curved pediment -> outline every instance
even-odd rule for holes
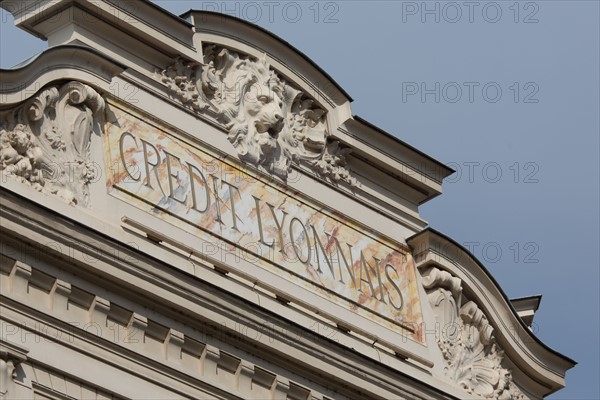
[[[190,10],[181,16],[191,22],[202,41],[211,42],[221,46],[230,47],[244,53],[257,56],[263,53],[268,53],[269,63],[289,80],[294,82],[313,97],[332,107],[347,105],[352,99],[348,93],[326,72],[307,56],[288,42],[259,26],[241,19],[224,14],[201,10]]]
[[[565,371],[576,364],[573,360],[549,348],[539,340],[519,316],[507,297],[491,274],[471,253],[455,241],[436,231],[429,228],[407,239],[412,253],[437,324],[441,327],[442,334],[436,341],[442,353],[446,365],[444,370],[447,377],[471,393],[488,398],[515,399],[531,396],[546,396],[564,386]],[[521,387],[527,387],[530,392],[523,392]]]
[[[286,181],[293,165],[302,164],[326,181],[354,186],[358,184],[347,166],[346,156],[352,149],[333,137],[330,132],[337,129],[340,123],[350,117],[348,103],[352,100],[345,91],[311,60],[288,43],[259,27],[239,19],[211,12],[192,10],[182,16],[193,24],[201,46],[194,61],[178,57],[174,63],[159,72],[161,81],[169,88],[171,94],[196,113],[214,117],[229,133],[228,139],[235,149],[240,160],[262,169]]]
[[[233,132],[231,127],[227,127],[239,158],[254,165],[263,163],[263,157],[267,159],[268,170],[285,181],[289,168],[301,165],[311,173],[330,183],[350,188],[349,193],[377,197],[384,191],[391,191],[398,197],[394,200],[400,203],[407,199],[412,203],[421,204],[441,193],[441,181],[454,171],[352,113],[350,106],[352,99],[330,76],[304,54],[287,42],[259,26],[231,16],[207,11],[191,10],[181,16],[193,25],[197,36],[196,43],[202,47],[193,63],[208,65],[219,57],[220,51],[226,51],[230,59],[246,59],[248,63],[273,72],[286,88],[284,106],[288,121],[284,125],[277,146],[265,145],[267,151],[248,151],[247,136],[238,134],[239,129]],[[239,92],[238,99],[257,97],[252,92],[249,96]],[[198,77],[196,81],[208,82],[208,77]],[[272,147],[273,157],[264,157]],[[217,81],[226,81],[223,76],[219,75]],[[276,93],[278,84],[271,80]],[[268,91],[254,87],[254,92]],[[407,185],[396,186],[399,180]],[[376,170],[385,172],[380,177]],[[177,62],[164,69],[175,66]]]

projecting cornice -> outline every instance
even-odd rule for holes
[[[122,64],[110,58],[93,48],[80,45],[62,45],[55,47],[51,47],[11,69],[0,69],[0,79],[2,83],[0,90],[2,101],[0,108],[10,107],[20,103],[32,96],[43,87],[53,82],[60,81],[77,80],[97,87],[109,84],[114,77],[122,73],[126,67]]]
[[[538,339],[518,315],[513,305],[494,278],[474,256],[458,243],[433,229],[429,228],[407,239],[415,260],[415,264],[423,277],[423,285],[428,291],[434,310],[441,304],[435,289],[447,293],[447,299],[455,304],[456,314],[464,320],[460,325],[472,324],[482,327],[481,340],[484,346],[498,344],[504,356],[499,355],[498,367],[503,368],[510,373],[516,382],[524,383],[538,397],[546,396],[564,387],[564,379],[566,371],[576,365],[575,361],[551,349]],[[456,365],[450,349],[448,361],[450,369],[462,367]],[[440,343],[441,351],[448,351],[447,344]],[[445,312],[440,309],[438,317],[445,318]],[[470,368],[471,373],[476,374],[476,359],[475,365]],[[445,320],[441,323],[457,323]],[[461,358],[462,363],[468,355]],[[464,314],[468,319],[462,318]]]
[[[541,303],[542,295],[535,295],[514,299],[510,299],[510,303],[515,309],[517,313],[528,327],[531,327],[533,322],[534,316],[539,307],[540,303]]]
[[[192,55],[194,50],[193,33],[189,23],[173,14],[167,12],[150,2],[145,1],[125,2],[117,0],[90,1],[86,0],[21,0],[16,2],[10,1],[0,1],[0,7],[11,13],[15,20],[15,25],[44,40],[48,40],[50,45],[58,44],[58,41],[67,39],[74,32],[74,25],[96,30],[99,34],[101,30],[110,29],[121,34],[152,45],[150,47],[165,54],[171,54]],[[122,46],[129,43],[123,41]]]

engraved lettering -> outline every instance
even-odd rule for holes
[[[188,170],[190,182],[190,189],[192,196],[192,208],[201,213],[205,212],[209,209],[210,205],[210,192],[208,183],[204,175],[200,169],[192,164],[188,162]],[[200,180],[204,189],[205,197],[205,205],[203,209],[198,209],[198,201],[196,193],[196,175]]]
[[[313,235],[315,244],[315,256],[317,263],[317,272],[322,273],[320,262],[319,252],[318,249],[320,248],[321,252],[326,263],[332,275],[333,279],[335,279],[335,273],[334,268],[331,261],[328,257],[325,248],[328,248],[328,245],[324,246],[321,243],[316,230],[314,226],[310,225],[313,231]]]
[[[152,166],[155,174],[156,180],[160,189],[164,195],[164,191],[160,184],[160,180],[158,170],[158,166],[160,165],[161,161],[160,155],[158,151],[155,146],[149,143],[143,139],[140,139],[143,145],[143,150],[144,160],[146,175],[146,186],[152,189],[154,189],[151,182],[151,173],[150,166]],[[151,163],[149,159],[148,151],[148,147],[152,148],[156,158],[156,163]]]
[[[123,166],[129,177],[135,181],[139,181],[141,178],[141,174],[138,170],[138,174],[135,178],[130,171],[128,167],[126,162],[126,158],[124,154],[124,142],[126,137],[131,137],[133,140],[137,149],[137,141],[134,135],[129,132],[124,132],[121,136],[119,141],[119,145],[120,155]]]
[[[306,264],[310,262],[311,256],[311,248],[309,240],[309,236],[305,226],[297,217],[291,219],[289,227],[290,240],[292,241],[292,246],[297,257],[302,263]],[[302,229],[301,231],[303,235],[300,239],[294,232],[294,224],[295,222],[300,225]],[[299,247],[297,243],[304,243],[306,247],[306,257],[302,259],[302,251]]]
[[[173,178],[179,180],[179,171],[175,174],[173,174],[173,170],[171,162],[171,159],[177,160],[181,168],[181,160],[177,157],[164,150],[167,167],[167,172],[169,187],[169,198],[170,198],[182,204],[185,204],[187,200],[187,193],[183,199],[178,199],[175,195],[175,190],[174,185]]]
[[[286,218],[288,214],[285,210],[281,210],[283,216],[280,222],[277,218],[276,216],[274,206],[268,203],[266,203],[270,209],[271,211],[272,216],[278,231],[279,240],[280,248],[280,252],[285,254],[284,250],[283,227]]]
[[[388,299],[390,303],[395,309],[400,310],[402,309],[404,300],[401,292],[398,286],[390,275],[390,268],[398,277],[398,272],[394,266],[388,263],[385,267],[385,271],[388,282],[391,284],[397,293],[400,300],[400,304],[398,306],[395,302],[392,295],[388,289]]]

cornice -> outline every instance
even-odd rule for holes
[[[146,42],[153,42],[162,51],[173,54],[179,53],[183,54],[187,51],[193,51],[193,31],[189,23],[173,14],[168,12],[148,1],[125,2],[116,0],[103,0],[99,1],[79,0],[22,0],[18,2],[6,1],[0,2],[0,6],[14,16],[16,25],[38,37],[47,40],[59,29],[70,23],[80,21],[87,25],[94,24],[96,20],[105,22],[117,29]]]
[[[99,51],[88,46],[69,44],[49,48],[14,68],[8,69],[0,69],[0,79],[3,83],[0,89],[1,102],[0,108],[9,108],[22,102],[31,97],[42,88],[53,82],[76,80],[98,87],[111,82],[114,77],[120,74],[126,69],[124,65],[107,56]]]

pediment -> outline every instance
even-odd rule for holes
[[[92,2],[56,1],[44,6],[42,19],[26,1],[21,8],[11,9],[22,28],[48,40],[51,46],[78,44],[91,47],[129,69],[122,75],[129,84],[147,83],[162,95],[171,99],[174,106],[188,109],[198,117],[218,124],[230,137],[229,151],[243,161],[284,180],[292,167],[318,178],[323,182],[339,186],[350,195],[365,198],[377,198],[372,205],[391,215],[403,212],[413,225],[425,226],[416,215],[416,207],[441,193],[441,180],[454,171],[398,140],[387,140],[382,147],[376,137],[388,135],[359,118],[353,118],[350,104],[352,99],[332,78],[305,55],[283,40],[255,25],[236,18],[204,11],[190,11],[180,18],[166,14],[150,3],[135,5],[135,12],[125,6],[121,8],[108,1]],[[281,83],[271,82],[278,93],[271,93],[268,98],[285,96],[285,128],[277,142],[269,139],[279,129],[263,128],[272,133],[257,142],[254,134],[240,134],[249,126],[253,130],[252,121],[240,122],[243,116],[215,100],[210,86],[216,83],[231,85],[224,91],[231,92],[233,70],[228,71],[229,79],[219,75],[216,82],[208,83],[209,75],[191,76],[224,56],[207,49],[227,50],[230,61],[244,59],[248,67],[264,65],[253,72],[273,73]],[[185,78],[184,88],[161,81],[178,70]],[[116,87],[110,90],[126,100],[133,93],[122,86],[118,91]],[[251,94],[239,94],[238,98],[256,97]],[[229,92],[226,99],[237,96]],[[199,95],[194,101],[186,97]],[[254,85],[252,90],[263,90]]]
[[[519,315],[499,285],[483,265],[470,252],[450,238],[430,228],[407,239],[433,314],[435,340],[443,356],[445,376],[472,394],[489,398],[514,399],[544,396],[557,390],[556,380],[564,383],[564,371],[574,365],[574,361],[556,352],[542,343]]]

